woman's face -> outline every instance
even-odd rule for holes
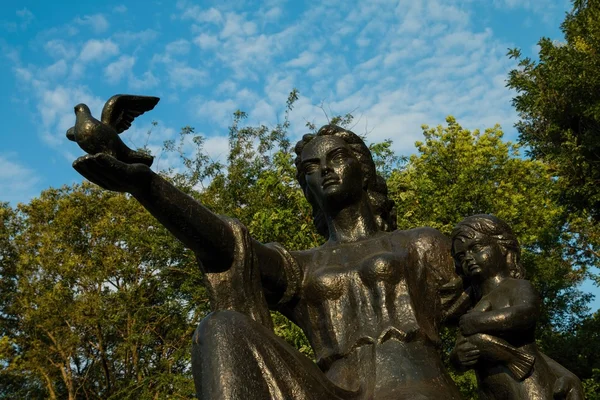
[[[470,278],[476,278],[479,280],[485,280],[486,278],[494,276],[503,271],[507,272],[508,268],[506,258],[497,242],[478,232],[471,232],[475,234],[470,238],[463,235],[456,237],[453,241],[453,254],[455,261],[461,268],[464,275]]]
[[[360,163],[344,140],[335,136],[318,136],[309,142],[302,151],[301,171],[305,176],[307,188],[312,196],[323,210],[343,207],[359,200],[363,193],[363,176]]]

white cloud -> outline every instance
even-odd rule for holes
[[[125,5],[121,4],[121,5],[116,6],[113,8],[113,12],[115,13],[119,13],[121,14],[126,13],[128,9]]]
[[[237,87],[236,83],[231,80],[225,80],[219,84],[216,90],[217,95],[218,94],[223,94],[230,95],[235,93],[237,89]]]
[[[287,62],[285,65],[291,67],[307,67],[311,65],[315,62],[317,58],[316,54],[308,51],[303,51],[302,53],[295,58]]]
[[[82,17],[75,18],[75,23],[84,26],[90,27],[94,33],[98,34],[107,31],[110,25],[107,19],[101,14],[96,14],[92,15],[86,15]]]
[[[126,55],[122,55],[118,60],[110,64],[104,69],[104,73],[106,78],[109,83],[114,84],[119,82],[124,76],[128,76],[132,73],[132,69],[136,61],[135,57],[130,56]]]
[[[138,45],[143,45],[149,43],[153,41],[158,37],[159,33],[152,29],[146,29],[141,31],[135,32],[128,31],[116,32],[113,36],[114,40],[115,40],[121,44],[127,46],[133,44]]]
[[[1,200],[13,203],[20,202],[25,202],[38,192],[37,185],[40,180],[37,173],[16,160],[16,154],[0,154],[0,186]]]
[[[271,8],[266,11],[261,13],[261,16],[263,20],[268,22],[272,22],[277,20],[282,16],[283,12],[281,8],[282,7],[275,7]]]
[[[135,90],[147,90],[155,87],[161,82],[151,71],[147,71],[139,78],[135,76],[130,76],[128,84],[129,84],[129,87]]]
[[[60,39],[52,39],[45,43],[44,48],[49,55],[56,58],[66,59],[70,59],[76,56],[77,52],[72,44]]]
[[[67,74],[68,68],[66,61],[62,59],[47,67],[43,71],[43,77],[47,79],[54,80],[63,77]]]
[[[91,92],[105,89],[94,85],[107,81],[125,86],[134,92],[147,93],[161,83],[158,93],[170,106],[189,109],[177,123],[191,124],[207,131],[220,131],[231,123],[231,113],[238,108],[249,112],[249,123],[275,123],[280,121],[289,90],[297,86],[302,96],[291,115],[294,134],[304,133],[306,119],[321,125],[327,120],[319,106],[322,102],[329,117],[353,111],[359,121],[355,131],[373,130],[370,140],[395,139],[394,149],[405,153],[413,151],[413,142],[421,136],[420,125],[443,123],[446,114],[454,114],[465,127],[491,126],[498,121],[509,129],[517,118],[509,103],[512,95],[503,85],[510,64],[504,50],[512,45],[498,39],[499,33],[484,29],[475,20],[473,1],[443,0],[378,0],[350,3],[340,0],[327,0],[321,4],[311,3],[300,7],[281,1],[264,1],[259,8],[217,2],[213,8],[180,1],[174,18],[171,9],[151,20],[153,29],[109,33],[104,40],[92,39],[82,46],[78,59],[75,47],[83,45],[62,28],[37,40],[53,59],[31,68],[22,62],[15,70],[20,82],[26,82],[32,93],[31,103],[38,105],[44,140],[56,148],[65,141],[63,128],[74,122],[72,107],[76,102],[95,100]],[[166,36],[172,24],[177,24],[179,36]],[[114,27],[124,15],[110,14]],[[337,10],[336,18],[324,18],[333,9]],[[281,19],[295,13],[292,23]],[[63,82],[65,66],[72,70]],[[199,92],[201,97],[188,99]]]
[[[225,24],[220,34],[220,38],[228,38],[232,36],[248,36],[252,35],[256,33],[257,29],[256,23],[244,20],[246,16],[230,12],[226,14]]]
[[[35,18],[34,14],[29,10],[27,8],[23,8],[23,9],[16,11],[16,15],[21,19],[21,21],[20,25],[21,29],[26,29],[27,27]]]
[[[169,68],[168,72],[171,84],[175,87],[178,87],[184,89],[188,89],[195,86],[203,85],[207,83],[208,74],[204,71],[187,66],[174,66]]]
[[[194,43],[203,49],[207,49],[216,48],[219,44],[219,39],[215,36],[217,35],[212,35],[204,33],[203,33],[199,35],[194,39]]]
[[[85,63],[95,61],[102,61],[118,54],[119,52],[119,46],[109,39],[101,40],[91,39],[86,42],[83,47],[81,51],[79,56],[79,60]]]
[[[169,54],[184,55],[188,53],[190,49],[190,42],[184,39],[180,39],[169,43],[165,46],[165,51]]]
[[[185,20],[190,19],[200,22],[217,24],[222,22],[223,18],[221,12],[215,8],[203,10],[200,6],[195,5],[184,9],[181,18]]]
[[[202,119],[208,119],[222,127],[228,126],[231,121],[231,116],[233,112],[240,108],[240,104],[235,102],[233,99],[228,99],[220,101],[200,99],[196,99],[192,104],[196,116]]]
[[[204,149],[209,156],[211,157],[212,161],[224,163],[226,162],[227,155],[229,154],[229,140],[227,136],[212,136],[205,139],[204,145]]]

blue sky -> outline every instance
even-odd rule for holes
[[[249,113],[249,122],[273,125],[281,118],[287,95],[294,86],[302,94],[291,117],[293,138],[304,133],[306,120],[319,125],[327,122],[322,107],[331,115],[353,112],[358,121],[354,131],[369,132],[369,140],[393,139],[396,152],[407,155],[414,152],[414,142],[421,137],[420,124],[442,124],[446,115],[453,114],[463,126],[473,129],[502,124],[507,138],[515,141],[517,116],[510,104],[513,93],[504,87],[508,71],[515,64],[505,56],[508,48],[516,47],[535,58],[537,41],[543,36],[562,41],[559,26],[570,6],[569,0],[386,0],[260,1],[78,1],[7,0],[0,2],[0,84],[5,94],[0,97],[0,120],[4,123],[0,151],[0,201],[27,201],[48,187],[79,182],[82,178],[71,168],[71,162],[84,152],[65,138],[65,132],[74,122],[73,105],[86,102],[98,118],[105,101],[116,92],[161,96],[156,109],[138,118],[122,138],[133,147],[145,145],[151,121],[158,121],[147,143],[156,155],[163,141],[174,137],[182,126],[190,125],[207,138],[206,146],[215,159],[224,156],[227,150],[226,135],[232,112],[239,108]],[[153,169],[176,167],[176,160],[162,156]],[[598,291],[588,284],[583,289]]]

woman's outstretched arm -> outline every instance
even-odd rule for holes
[[[187,247],[193,251],[207,272],[218,272],[228,269],[233,261],[235,240],[231,227],[218,216],[190,196],[181,191],[143,164],[126,164],[109,155],[100,153],[95,155],[82,157],[73,162],[73,167],[89,180],[108,190],[131,193],[153,216]],[[261,280],[271,293],[284,293],[286,284],[284,271],[281,264],[285,262],[277,251],[254,240],[252,242],[261,274]]]

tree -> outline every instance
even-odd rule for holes
[[[3,374],[27,383],[26,396],[69,399],[84,398],[155,398],[158,394],[188,397],[193,394],[189,354],[190,338],[199,320],[207,311],[207,301],[195,259],[133,199],[126,195],[107,192],[89,184],[44,191],[39,197],[13,211],[6,208],[2,211],[12,216],[11,244],[16,256],[10,266],[2,265],[2,275],[13,273],[14,290],[3,304],[0,346],[0,361],[5,367]],[[0,398],[15,398],[9,387],[0,387]]]
[[[586,330],[589,323],[587,304],[589,296],[576,289],[590,266],[598,266],[600,259],[597,254],[600,243],[589,237],[584,229],[573,231],[574,226],[583,222],[578,220],[574,225],[562,206],[555,201],[559,188],[545,162],[521,158],[518,145],[502,141],[503,133],[498,125],[484,131],[470,131],[461,127],[453,117],[447,117],[447,126],[423,127],[424,142],[416,142],[417,154],[412,155],[402,169],[394,171],[388,181],[391,195],[397,203],[399,230],[419,226],[433,226],[448,235],[456,223],[467,216],[480,213],[491,213],[506,221],[514,230],[520,241],[523,252],[523,264],[527,271],[527,278],[533,282],[543,299],[543,317],[538,323],[537,333],[542,350],[561,361],[569,359],[572,366],[575,361],[572,353],[561,351],[556,345]],[[457,378],[467,396],[473,397],[474,379],[467,377]],[[590,350],[590,366],[581,370],[583,379],[591,376],[593,366],[597,365],[597,352]],[[446,351],[453,345],[453,333],[446,334]],[[589,340],[587,346],[600,348],[598,336],[593,340]],[[576,251],[586,246],[592,246],[590,251]]]
[[[559,177],[561,202],[567,206],[570,212],[589,213],[596,221],[600,221],[600,12],[600,0],[573,0],[573,9],[566,17],[561,26],[566,42],[554,42],[548,38],[542,38],[539,42],[539,62],[523,56],[518,49],[509,50],[509,57],[519,60],[519,67],[510,72],[507,86],[518,91],[513,103],[521,118],[516,126],[520,134],[520,140],[529,147],[529,154],[536,159],[544,160],[550,165],[552,173]]]
[[[0,398],[139,398],[187,398],[193,394],[189,355],[190,338],[194,328],[208,310],[207,297],[195,258],[130,196],[108,192],[89,184],[45,190],[39,198],[13,209],[4,203],[0,211]],[[593,332],[598,323],[585,319],[585,297],[575,289],[589,265],[597,265],[597,227],[581,216],[572,219],[554,200],[558,187],[546,163],[520,158],[517,146],[503,141],[499,126],[482,132],[465,130],[451,117],[447,127],[424,128],[425,142],[417,144],[418,152],[399,168],[389,168],[400,159],[391,152],[391,141],[370,144],[379,169],[389,177],[390,194],[397,202],[400,229],[429,225],[448,233],[457,221],[472,213],[491,212],[511,223],[523,244],[526,269],[545,298],[546,317],[540,325],[540,343],[551,356],[574,363],[572,355],[563,350],[569,343],[599,347]],[[246,113],[236,112],[229,132],[230,152],[224,166],[213,160],[204,148],[204,139],[190,127],[183,128],[178,139],[165,143],[165,151],[179,153],[184,167],[182,171],[163,171],[163,175],[215,212],[240,219],[255,239],[265,242],[277,241],[292,250],[317,246],[325,241],[313,228],[311,209],[296,181],[290,142],[288,115],[298,95],[294,90],[288,100],[283,123],[272,126],[244,126]],[[312,351],[302,332],[276,312],[273,316],[276,332],[309,356]],[[582,369],[584,379],[592,380],[597,363],[591,352]],[[472,376],[455,377],[469,396],[474,394],[475,383]],[[333,120],[349,124],[353,119],[348,115]],[[447,348],[453,338],[447,334]]]

